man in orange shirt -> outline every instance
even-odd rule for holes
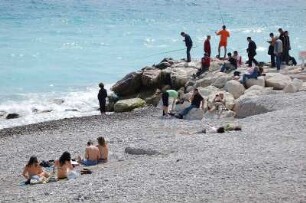
[[[226,57],[227,49],[227,38],[231,36],[230,35],[229,31],[226,30],[226,26],[224,25],[222,26],[222,30],[221,30],[215,33],[218,35],[220,35],[220,40],[218,50],[218,59],[220,56],[220,48],[223,47],[224,47],[224,58]]]

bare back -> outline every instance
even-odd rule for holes
[[[85,152],[85,158],[88,160],[94,161],[98,161],[100,158],[100,153],[99,148],[93,145],[89,145],[91,146],[87,146]]]
[[[105,146],[97,145],[98,148],[100,153],[100,159],[107,160],[108,158],[108,146],[106,143]]]

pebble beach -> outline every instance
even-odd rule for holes
[[[291,94],[283,94],[265,95],[248,99],[266,107],[267,112],[240,119],[206,119],[193,121],[174,119],[161,119],[161,109],[153,107],[138,109],[128,113],[116,113],[109,115],[74,118],[35,124],[26,126],[4,129],[0,131],[0,163],[1,177],[0,202],[152,202],[306,202],[306,96],[305,91]],[[24,180],[20,173],[31,155],[37,155],[40,160],[57,159],[65,151],[71,152],[72,156],[83,155],[86,143],[90,139],[96,140],[98,136],[106,137],[110,149],[109,162],[92,167],[93,174],[79,176],[77,179],[27,186],[20,184]],[[202,134],[192,133],[212,126],[220,126],[228,123],[233,123],[242,126],[242,131],[219,134],[213,133]],[[133,155],[124,153],[126,147],[157,150],[156,155]]]

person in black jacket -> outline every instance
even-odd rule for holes
[[[191,62],[191,58],[190,51],[192,47],[193,43],[191,37],[187,34],[183,32],[181,32],[181,36],[184,37],[185,44],[187,48],[187,62]]]
[[[98,97],[100,109],[101,114],[104,114],[106,111],[106,105],[107,91],[108,90],[104,89],[104,84],[102,83],[99,84],[100,89],[98,95]]]
[[[254,58],[257,53],[256,52],[256,48],[257,48],[255,43],[256,42],[252,41],[251,37],[247,37],[247,41],[249,42],[247,50],[249,60],[248,58],[248,66],[251,67],[252,67],[252,62],[254,62],[257,67],[258,63],[255,58]]]

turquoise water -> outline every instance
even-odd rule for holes
[[[161,53],[184,48],[180,32],[184,31],[190,34],[197,47],[192,50],[192,58],[198,58],[202,57],[202,45],[204,36],[208,34],[212,35],[213,56],[217,54],[216,49],[219,38],[213,34],[222,26],[221,14],[232,35],[229,41],[229,51],[238,50],[244,57],[247,44],[246,37],[251,36],[257,44],[258,48],[257,60],[269,61],[266,41],[270,32],[277,34],[277,29],[281,27],[290,32],[292,48],[291,54],[297,58],[299,50],[306,50],[306,21],[304,20],[306,12],[306,0],[295,0],[291,1],[279,0],[260,0],[256,1],[248,0],[218,0],[221,8],[219,13],[217,1],[205,0],[116,0],[112,1],[102,0],[93,0],[89,1],[73,0],[62,1],[58,0],[47,1],[29,0],[0,0],[0,111],[11,112],[17,112],[24,116],[32,114],[33,107],[40,110],[49,109],[55,113],[62,112],[61,116],[67,116],[65,109],[76,109],[83,113],[96,113],[97,102],[96,95],[98,89],[96,85],[101,81],[107,84],[111,84],[121,78],[127,73],[147,65],[157,63],[164,57],[185,58],[185,51],[170,52],[166,54]],[[13,125],[21,120],[12,121],[8,124],[0,118],[0,128]],[[65,106],[54,106],[52,100],[59,99],[65,99]],[[51,113],[44,117],[55,119],[59,116]],[[23,123],[32,122],[30,118]]]

